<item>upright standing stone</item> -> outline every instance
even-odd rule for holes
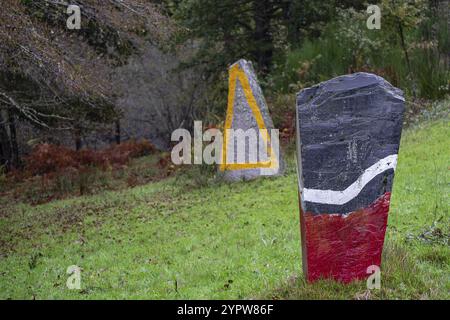
[[[225,179],[232,181],[248,180],[263,176],[281,175],[284,167],[283,162],[280,156],[278,132],[274,132],[274,126],[264,97],[251,63],[245,60],[240,60],[229,68],[229,88],[228,103],[223,142],[221,171],[223,171]]]
[[[401,136],[404,107],[403,93],[379,76],[367,73],[357,73],[338,77],[301,91],[297,98],[297,141],[303,263],[304,272],[308,280],[313,281],[320,278],[331,278],[345,282],[367,277],[369,266],[380,266],[389,208],[392,186]]]

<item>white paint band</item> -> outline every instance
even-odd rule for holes
[[[397,154],[394,154],[382,159],[364,171],[364,173],[358,177],[358,179],[343,191],[326,190],[310,189],[304,188],[302,193],[304,201],[323,204],[342,205],[348,202],[357,196],[366,185],[377,175],[389,169],[395,169],[397,164]]]

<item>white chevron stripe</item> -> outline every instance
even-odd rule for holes
[[[393,169],[395,170],[397,162],[397,154],[394,154],[382,159],[364,171],[364,173],[358,177],[358,179],[343,191],[342,191],[311,189],[304,188],[302,193],[304,202],[305,201],[316,203],[338,205],[342,205],[348,202],[357,196],[366,185],[377,175],[389,169]]]

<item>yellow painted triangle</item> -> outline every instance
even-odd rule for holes
[[[231,170],[237,170],[261,168],[267,168],[274,169],[278,166],[276,153],[272,152],[270,136],[264,122],[264,120],[252,91],[249,81],[244,71],[239,66],[239,64],[235,64],[229,71],[229,88],[227,109],[227,113],[225,122],[222,157],[222,162],[220,166],[220,171]],[[267,149],[270,160],[251,163],[227,163],[227,147],[229,136],[228,129],[232,129],[233,112],[234,108],[234,102],[236,91],[236,86],[238,80],[239,80],[243,89],[246,100],[251,109]]]

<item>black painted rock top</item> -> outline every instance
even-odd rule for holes
[[[381,77],[367,73],[358,73],[338,77],[301,91],[297,98],[297,140],[298,150],[299,184],[302,200],[302,208],[304,212],[319,213],[348,213],[368,206],[385,193],[391,191],[394,172],[396,165],[401,133],[404,108],[403,91],[394,87]]]

